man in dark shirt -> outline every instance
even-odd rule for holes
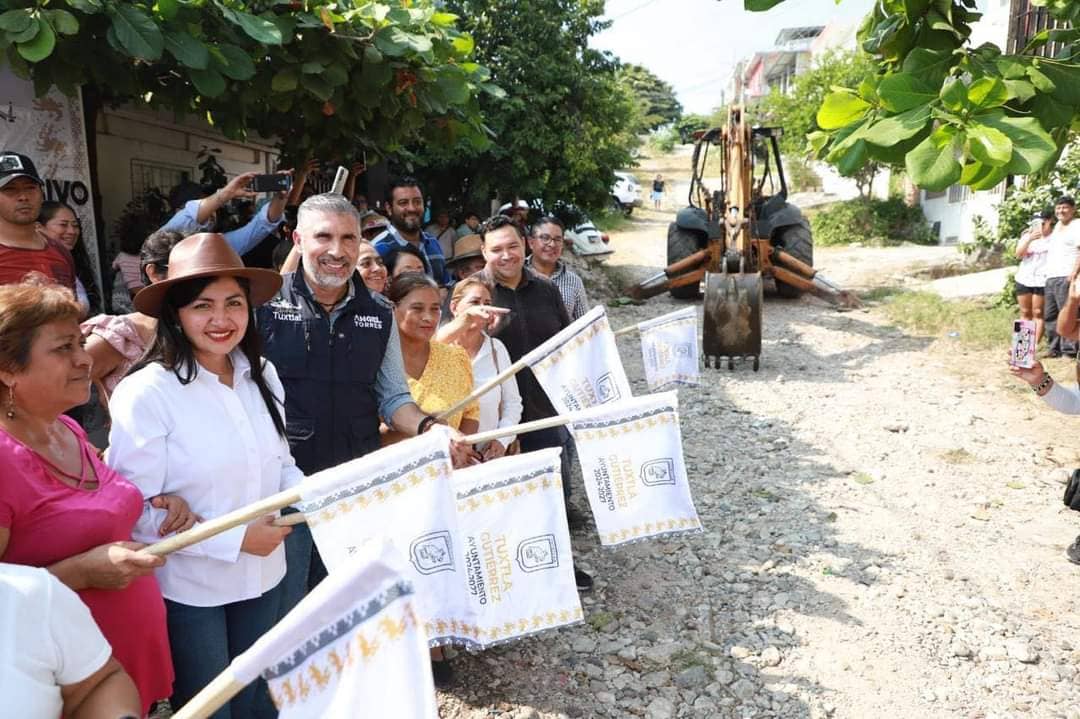
[[[570,324],[570,319],[558,288],[550,281],[524,266],[525,241],[511,218],[499,215],[489,219],[481,228],[482,250],[487,265],[480,274],[494,286],[493,305],[510,310],[507,323],[494,335],[505,344],[512,361],[516,361]],[[569,500],[571,469],[570,433],[563,426],[519,435],[522,452],[552,447],[562,447],[562,469],[564,493]],[[522,423],[550,417],[556,413],[547,395],[529,368],[518,371],[516,377],[523,404]],[[592,579],[585,572],[575,568],[578,589],[585,591],[592,588]],[[568,518],[576,525],[581,523],[581,516],[567,503]]]

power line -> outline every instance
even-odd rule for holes
[[[647,0],[645,2],[633,7],[608,19],[612,22],[616,21],[655,3],[658,0]]]

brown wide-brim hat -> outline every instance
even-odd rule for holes
[[[479,234],[464,235],[453,243],[453,257],[447,261],[447,266],[452,266],[458,262],[473,258],[482,256],[482,240]]]
[[[213,277],[229,277],[244,278],[249,281],[251,306],[263,304],[275,296],[282,285],[282,276],[272,270],[245,267],[242,260],[221,233],[198,233],[190,236],[177,243],[170,252],[166,279],[145,287],[136,294],[132,303],[138,311],[150,316],[159,317],[164,298],[170,288],[183,281]]]

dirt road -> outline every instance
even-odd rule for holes
[[[1063,549],[1080,531],[1080,517],[1061,506],[1062,479],[1080,460],[1077,419],[1056,415],[1004,371],[1001,355],[966,351],[951,340],[907,336],[873,311],[838,313],[814,299],[789,301],[766,301],[762,371],[707,371],[701,387],[679,390],[685,454],[705,534],[603,550],[589,531],[574,538],[580,563],[596,575],[597,589],[584,599],[587,623],[456,661],[460,681],[440,698],[444,717],[856,717],[1080,717],[1080,622],[1075,608],[1080,569],[1064,561]],[[819,251],[817,263],[850,287],[893,284],[915,263],[937,261],[931,250]],[[616,234],[614,264],[636,277],[663,264],[665,216],[646,212],[630,231]],[[616,328],[684,306],[663,297],[643,306],[608,308]],[[639,347],[627,336],[619,348],[636,393],[645,393]],[[1056,376],[1071,382],[1067,365],[1055,367]]]

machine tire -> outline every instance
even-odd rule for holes
[[[813,242],[811,230],[808,223],[804,222],[782,228],[777,234],[777,239],[774,244],[793,256],[813,267]],[[778,296],[789,299],[798,298],[803,292],[799,289],[776,279],[775,283]]]
[[[681,228],[675,222],[669,225],[667,244],[667,263],[670,265],[689,256],[702,249],[703,244],[699,235],[692,231]],[[676,299],[697,299],[700,295],[699,285],[688,285],[669,289],[669,294]]]

